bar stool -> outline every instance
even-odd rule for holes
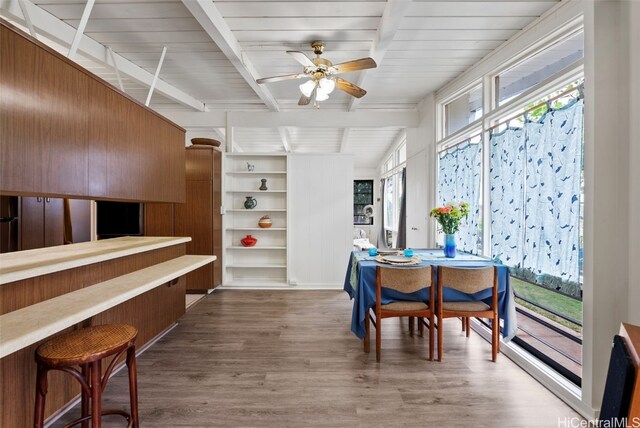
[[[100,428],[102,415],[118,414],[126,418],[129,427],[138,428],[137,382],[136,377],[135,342],[138,330],[130,325],[118,324],[109,324],[85,328],[58,336],[40,345],[34,354],[37,365],[36,395],[34,427],[42,428],[44,423],[44,409],[47,390],[47,373],[51,370],[59,370],[71,374],[82,386],[81,403],[81,417],[68,424],[65,428],[81,423],[83,428],[87,428],[90,419],[92,428]],[[101,405],[102,392],[116,363],[125,351],[128,370],[131,414],[121,410],[102,410]],[[103,358],[114,356],[103,376],[101,370]]]

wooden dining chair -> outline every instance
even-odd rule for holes
[[[415,268],[396,268],[377,266],[376,273],[376,304],[373,309],[374,315],[368,309],[365,321],[365,328],[364,351],[369,354],[370,348],[370,322],[373,322],[376,329],[376,361],[380,363],[381,355],[381,336],[382,322],[383,318],[400,317],[417,317],[421,325],[423,318],[429,318],[429,360],[433,360],[434,348],[434,318],[435,314],[434,307],[435,298],[434,285],[434,272],[431,266]],[[429,302],[397,300],[388,304],[382,304],[382,287],[404,293],[414,293],[425,289],[429,289]]]
[[[499,350],[498,289],[498,272],[495,266],[483,268],[461,268],[442,266],[438,266],[437,283],[437,307],[436,311],[438,322],[438,361],[442,360],[443,346],[443,332],[442,323],[445,318],[456,317],[462,317],[463,328],[466,332],[468,338],[470,329],[469,317],[477,317],[488,318],[492,320],[492,361],[496,361]],[[443,287],[454,289],[469,294],[476,293],[491,288],[492,292],[491,306],[481,301],[469,301],[453,302],[443,301]]]

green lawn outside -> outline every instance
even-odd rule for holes
[[[565,316],[580,321],[582,320],[582,302],[578,300],[563,295],[512,277],[510,281],[517,295],[539,304]],[[577,332],[582,333],[581,327],[516,298],[516,302],[529,309],[537,313]]]

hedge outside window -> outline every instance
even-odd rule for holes
[[[354,216],[353,225],[373,225],[373,217],[367,217],[364,213],[364,208],[368,205],[373,205],[373,180],[354,180]]]

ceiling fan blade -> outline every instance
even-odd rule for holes
[[[303,94],[302,94],[300,99],[299,100],[298,105],[303,106],[303,105],[307,105],[311,102],[311,98],[309,97],[307,97]]]
[[[292,56],[301,64],[306,67],[314,67],[315,69],[316,65],[302,52],[298,51],[287,51],[288,54]]]
[[[338,77],[334,80],[336,80],[336,87],[341,90],[357,98],[363,97],[367,92],[363,89],[350,82]]]
[[[305,77],[305,74],[290,74],[288,75],[276,76],[258,79],[255,81],[259,84],[276,82],[285,80],[296,79],[300,78]]]
[[[371,57],[363,58],[342,63],[332,66],[336,69],[336,73],[343,73],[373,68],[378,67],[376,63]]]

